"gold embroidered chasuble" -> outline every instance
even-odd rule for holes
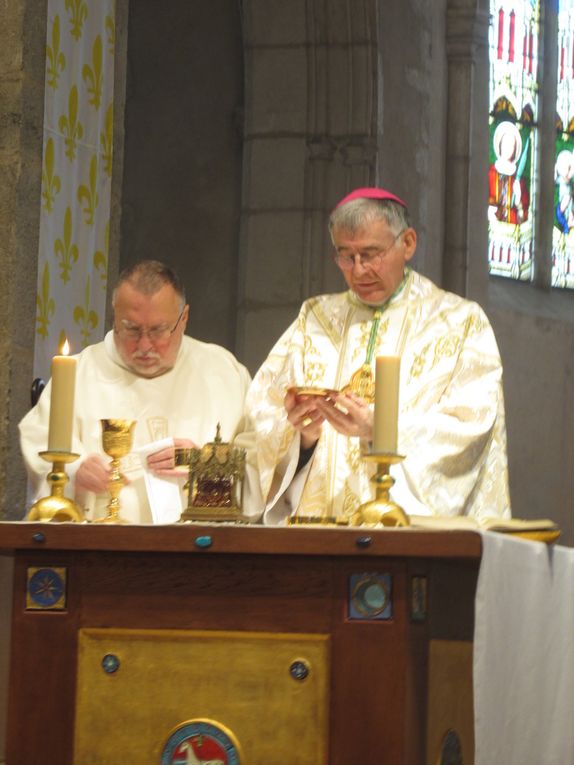
[[[510,515],[507,474],[506,441],[501,364],[495,338],[486,316],[478,305],[442,290],[416,272],[410,272],[404,284],[385,307],[380,321],[373,358],[384,353],[401,355],[399,434],[399,452],[407,457],[394,471],[397,482],[392,493],[408,513],[484,517]],[[316,386],[341,389],[364,362],[375,308],[361,303],[350,291],[308,299],[302,306],[298,318],[280,338],[256,376],[247,398],[247,412],[253,431],[255,451],[247,459],[257,466],[261,495],[266,508],[264,521],[277,522],[269,511],[293,479],[299,452],[299,435],[287,420],[283,400],[290,386]],[[370,479],[375,467],[361,460],[361,440],[340,435],[326,422],[321,435],[291,511],[304,516],[351,516],[360,504],[375,495]]]

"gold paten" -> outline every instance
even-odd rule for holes
[[[214,631],[96,629],[81,629],[79,633],[74,759],[74,765],[138,762],[159,765],[161,752],[167,737],[174,727],[191,718],[208,718],[234,732],[243,754],[241,765],[283,765],[294,762],[298,765],[327,765],[328,736],[330,639],[329,635]],[[305,680],[296,680],[289,672],[294,662],[304,663],[310,671]],[[102,669],[102,657],[111,655],[119,660],[118,670],[109,674]]]
[[[365,461],[377,463],[377,470],[371,481],[375,486],[376,495],[375,499],[361,505],[351,520],[351,525],[359,525],[374,526],[381,525],[389,527],[403,527],[411,525],[409,518],[402,508],[390,499],[389,492],[395,482],[390,473],[390,466],[404,460],[404,456],[390,453],[369,453],[362,456]]]
[[[27,521],[51,522],[80,522],[84,520],[84,513],[81,507],[72,500],[64,496],[65,485],[68,481],[68,477],[65,471],[65,465],[73,462],[79,458],[79,454],[68,452],[42,451],[38,455],[48,462],[52,462],[52,469],[47,475],[46,479],[51,488],[51,494],[38,500],[30,509],[27,516]]]
[[[120,471],[120,459],[126,456],[131,451],[133,440],[133,430],[136,424],[137,420],[111,419],[101,419],[102,439],[102,446],[105,453],[111,457],[111,475],[108,485],[108,489],[110,496],[110,502],[108,503],[106,516],[94,522],[99,523],[128,523],[120,515],[120,506],[119,495],[125,483],[124,478]]]
[[[222,521],[238,520],[241,516],[242,493],[245,468],[245,450],[234,447],[230,444],[222,441],[218,424],[214,441],[206,444],[202,448],[181,450],[176,450],[176,465],[181,465],[184,458],[189,465],[188,492],[188,504],[181,516],[181,521],[199,520]]]
[[[293,392],[298,396],[313,396],[327,398],[337,395],[338,391],[337,390],[320,387],[306,386],[296,386],[288,389]]]

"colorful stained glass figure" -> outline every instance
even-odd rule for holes
[[[558,67],[556,117],[556,138],[554,180],[554,217],[552,255],[552,286],[574,289],[574,0],[560,0],[558,22]]]
[[[534,213],[535,188],[534,159],[537,141],[538,85],[537,86],[540,11],[539,0],[491,0],[490,63],[489,181],[488,213],[489,227],[489,273],[521,280],[531,280],[533,271]]]

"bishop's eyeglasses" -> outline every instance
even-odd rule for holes
[[[116,333],[123,339],[131,341],[139,341],[145,334],[152,343],[159,342],[165,342],[171,337],[176,330],[182,318],[186,306],[184,306],[175,324],[172,328],[170,325],[164,324],[149,328],[143,328],[137,325],[132,324],[126,320],[121,320],[119,328],[115,328]]]
[[[334,252],[334,259],[337,264],[342,270],[347,271],[353,269],[356,264],[357,257],[361,266],[365,268],[377,268],[386,254],[392,250],[400,236],[403,234],[406,229],[402,229],[394,238],[390,246],[383,249],[376,248],[369,248],[349,254]]]

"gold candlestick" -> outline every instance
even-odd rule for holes
[[[64,522],[68,521],[81,523],[84,519],[84,513],[82,508],[72,500],[64,496],[64,489],[68,479],[64,466],[78,459],[80,455],[76,453],[55,451],[43,451],[38,453],[45,461],[53,463],[51,471],[47,474],[47,480],[51,487],[51,494],[38,500],[30,509],[26,519],[30,521],[49,522]]]
[[[107,513],[105,517],[94,521],[98,523],[128,523],[119,515],[120,507],[119,495],[125,483],[124,478],[120,471],[120,459],[125,456],[131,451],[133,439],[133,429],[137,421],[133,420],[113,419],[101,419],[103,449],[107,455],[111,457],[111,475],[108,486],[109,493],[111,498],[107,508]]]
[[[407,515],[401,507],[390,499],[389,492],[395,482],[394,478],[390,475],[390,466],[401,462],[406,457],[393,453],[369,453],[362,456],[365,461],[377,463],[377,470],[371,481],[376,487],[376,498],[361,505],[352,520],[352,525],[372,525],[381,524],[385,526],[410,526],[410,521]]]

